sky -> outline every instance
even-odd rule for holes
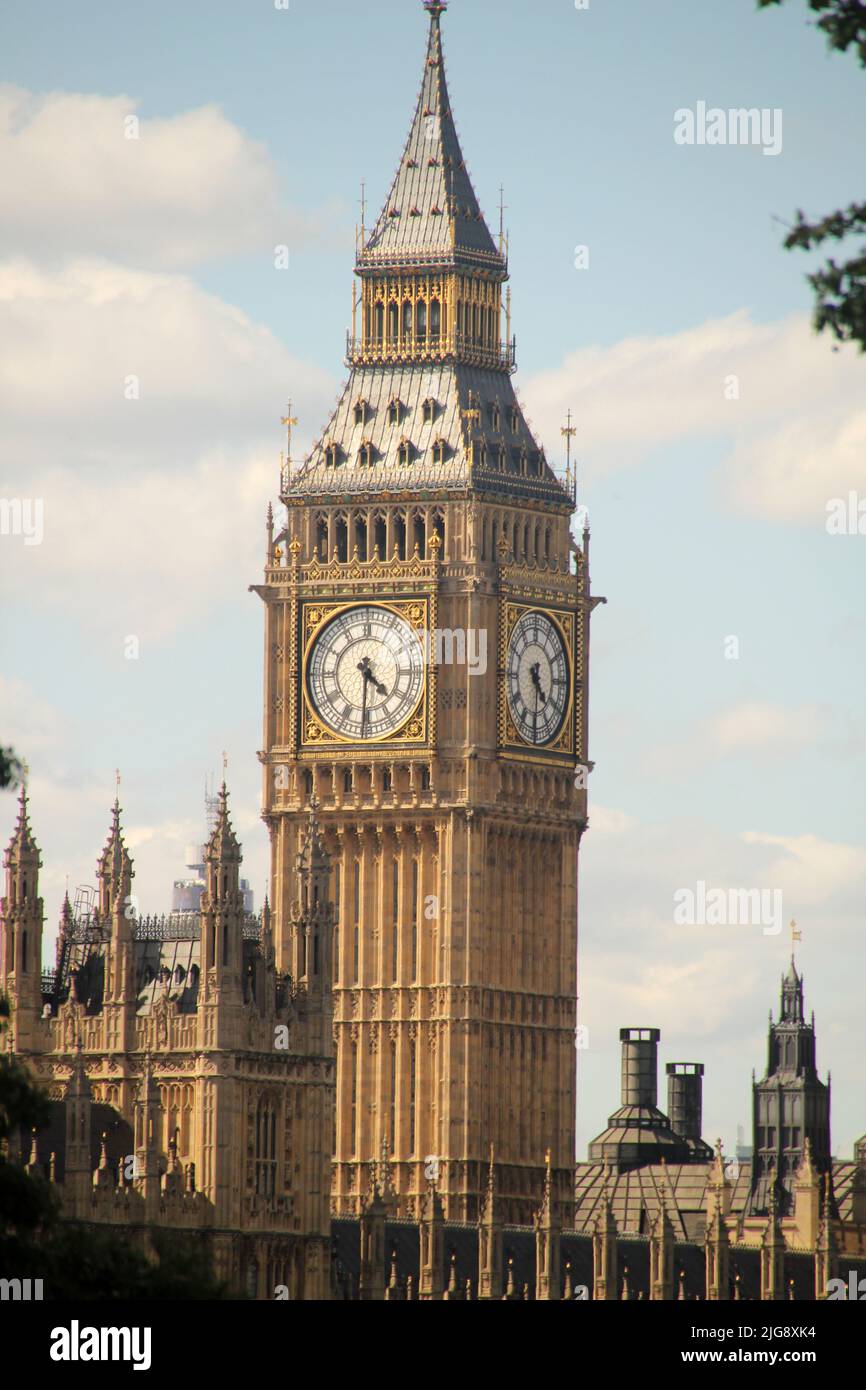
[[[660,1027],[662,1062],[705,1062],[705,1137],[733,1149],[738,1123],[750,1129],[750,1070],[765,1067],[767,1018],[790,955],[790,934],[753,925],[679,925],[675,895],[698,887],[781,894],[780,924],[797,918],[807,1009],[816,1011],[819,1069],[833,1072],[833,1150],[846,1157],[866,1127],[863,1079],[866,862],[866,623],[862,606],[865,536],[827,533],[827,503],[866,495],[866,357],[812,334],[806,257],[780,246],[796,208],[820,215],[862,196],[866,76],[850,55],[830,55],[799,0],[760,13],[753,1],[546,0],[542,5],[453,0],[443,21],[448,80],[466,160],[493,228],[504,186],[521,399],[552,463],[560,460],[565,412],[574,411],[580,499],[591,516],[593,587],[609,601],[593,616],[590,829],[581,849],[580,1015],[589,1043],[579,1054],[578,1156],[618,1104],[620,1026]],[[120,792],[141,911],[165,911],[188,844],[203,836],[203,788],[226,752],[234,818],[259,903],[268,873],[260,805],[262,611],[247,587],[261,578],[266,505],[275,498],[286,401],[292,399],[298,457],[319,434],[341,386],[362,180],[369,224],[384,202],[408,128],[422,71],[427,22],[418,0],[290,0],[46,3],[0,14],[0,497],[42,502],[41,537],[0,534],[0,740],[26,754],[51,943],[64,889],[93,883],[120,768]],[[782,125],[779,153],[748,144],[677,144],[675,112],[757,107]],[[14,797],[0,796],[0,837],[12,833]]]

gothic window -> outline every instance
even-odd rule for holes
[[[327,466],[334,467],[338,466],[340,461],[340,450],[339,445],[333,442],[329,442],[325,447],[325,461]]]
[[[432,528],[433,532],[438,538],[440,542],[440,557],[445,559],[445,522],[444,517],[440,512],[433,515],[432,524]]]
[[[412,461],[414,453],[413,445],[408,439],[403,438],[399,444],[398,453],[399,463],[402,465],[409,465]]]
[[[411,339],[413,320],[413,308],[411,300],[405,300],[403,304],[402,319],[402,330],[404,339]]]
[[[388,792],[392,790],[392,774],[390,769],[386,768],[383,772],[383,790]]]
[[[258,1103],[255,1124],[255,1191],[257,1195],[273,1196],[276,1190],[276,1180],[277,1160],[276,1151],[277,1107],[273,1098],[263,1096]]]
[[[401,419],[402,409],[402,404],[399,398],[394,397],[390,402],[388,408],[388,415],[389,423],[394,424],[399,424]],[[411,313],[411,304],[409,307]]]
[[[409,1152],[414,1156],[416,1144],[416,1045],[414,1041],[410,1045],[409,1094]]]
[[[351,1118],[350,1141],[350,1152],[355,1155],[357,1147],[357,1112],[358,1090],[358,1049],[357,1044],[353,1042],[351,1052]]]
[[[348,529],[346,517],[342,516],[337,519],[336,526],[336,544],[337,558],[338,562],[345,563],[348,558]]]
[[[398,929],[399,907],[399,861],[395,859],[392,866],[392,982],[396,983],[398,978]]]
[[[426,341],[427,329],[427,305],[423,300],[419,300],[416,306],[416,337],[421,342]]]
[[[429,791],[431,783],[430,768],[425,766],[421,771],[421,791]]]
[[[388,338],[390,344],[395,344],[398,338],[399,318],[399,313],[397,303],[391,302],[388,308]]]
[[[313,775],[312,770],[306,769],[303,774],[303,783],[305,795],[308,797],[312,796],[313,788]]]
[[[327,559],[328,555],[328,521],[326,516],[319,516],[316,520],[316,550],[320,559]]]
[[[394,1148],[396,1128],[396,1101],[397,1079],[397,1054],[396,1043],[392,1042],[390,1048],[390,1153],[394,1154]]]
[[[489,403],[488,408],[488,418],[491,429],[498,432],[500,428],[501,421],[499,404],[494,401]]]
[[[512,406],[509,410],[509,425],[512,433],[516,434],[519,430],[519,423],[520,419],[518,410]]]
[[[413,861],[412,876],[412,907],[411,930],[411,977],[413,981],[417,978],[418,918],[419,865],[417,858]]]
[[[416,514],[413,520],[413,536],[414,546],[418,553],[422,558],[425,556],[426,548],[426,525],[424,516],[420,514]]]
[[[431,339],[437,340],[441,333],[441,316],[440,303],[438,299],[434,298],[430,304],[430,331]]]
[[[374,546],[379,558],[384,558],[386,553],[387,535],[385,516],[377,514],[374,520]]]
[[[393,527],[396,555],[401,560],[405,560],[406,556],[406,523],[404,515],[397,513],[394,518]]]
[[[355,519],[354,532],[355,530],[354,542],[360,561],[367,561],[368,557],[368,539],[367,522],[365,517],[358,515]]]
[[[364,425],[368,417],[369,406],[367,401],[362,398],[356,402],[354,409],[354,420],[356,425]]]
[[[343,782],[344,793],[349,794],[353,791],[353,773],[351,769],[348,769],[344,771]]]
[[[433,398],[427,398],[423,403],[422,407],[423,417],[424,424],[432,423],[435,419],[437,403]]]
[[[442,465],[446,462],[447,454],[447,445],[444,439],[440,437],[434,442],[433,451],[434,463],[438,465]]]
[[[375,456],[373,444],[369,441],[364,441],[359,448],[358,457],[359,466],[366,467],[372,466]]]
[[[375,345],[380,346],[383,338],[384,320],[384,307],[382,303],[378,302],[375,307]]]

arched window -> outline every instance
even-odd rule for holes
[[[355,548],[361,561],[368,561],[368,535],[367,522],[365,517],[361,515],[356,515],[354,530],[355,534],[354,539]]]
[[[343,777],[343,789],[345,794],[351,794],[353,790],[353,774],[352,769],[345,769]]]
[[[412,335],[413,317],[413,306],[411,300],[405,300],[403,304],[402,319],[402,332],[404,340],[410,339]]]
[[[434,442],[433,449],[433,457],[435,465],[443,465],[446,461],[448,447],[446,441],[440,437]]]
[[[419,342],[426,342],[427,330],[427,305],[423,300],[419,300],[416,306],[416,337]]]
[[[336,522],[336,532],[335,543],[338,562],[345,563],[348,558],[348,532],[347,521],[345,517],[341,515]]]
[[[315,545],[317,553],[319,559],[326,560],[328,557],[328,520],[326,515],[319,515],[316,520],[316,536]]]
[[[387,537],[386,518],[381,514],[377,514],[374,520],[374,544],[375,550],[379,558],[385,558],[386,552]]]
[[[402,416],[402,402],[396,397],[390,401],[388,409],[388,418],[390,424],[399,424]]]
[[[416,514],[413,520],[413,539],[415,548],[420,556],[424,559],[426,551],[426,522],[423,514]]]
[[[410,1044],[409,1089],[409,1152],[414,1156],[416,1143],[416,1044],[413,1040]]]
[[[395,550],[398,559],[405,560],[406,556],[406,523],[404,514],[397,513],[394,518],[393,527]]]
[[[303,784],[306,797],[311,797],[313,792],[313,773],[311,769],[305,769],[303,773]]]
[[[434,298],[430,304],[430,321],[429,325],[431,340],[435,342],[440,337],[441,331],[441,318],[440,303],[438,299]]]
[[[398,455],[399,463],[404,466],[408,465],[412,462],[414,455],[414,449],[411,441],[404,437],[401,441],[398,448]]]
[[[357,1149],[357,1114],[358,1092],[358,1049],[357,1044],[353,1042],[351,1050],[351,1099],[350,1152],[354,1155]]]
[[[259,1100],[256,1112],[255,1123],[255,1193],[267,1197],[274,1196],[276,1189],[277,1165],[277,1148],[276,1144],[277,1122],[277,1103],[273,1098],[264,1097]]]
[[[359,448],[358,457],[359,466],[366,467],[372,466],[375,456],[373,444],[369,441],[364,441]]]
[[[340,461],[340,450],[339,445],[333,442],[329,442],[325,447],[325,461],[327,466],[334,467],[338,466]]]
[[[399,318],[398,305],[394,302],[390,302],[388,309],[388,336],[389,344],[396,344],[398,338]]]
[[[437,403],[433,398],[429,397],[423,402],[422,409],[423,421],[427,424],[431,423],[435,420],[437,407]]]
[[[381,346],[383,338],[384,322],[384,307],[382,303],[378,302],[375,307],[374,317],[375,325],[375,346]]]
[[[440,543],[440,557],[445,559],[445,520],[442,513],[435,513],[432,519],[432,531],[438,536]]]

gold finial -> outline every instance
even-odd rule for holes
[[[226,779],[226,775],[228,766],[228,759],[227,752],[223,749],[222,756],[223,782],[225,783]]]
[[[471,430],[471,425],[480,423],[481,413],[477,406],[474,392],[470,390],[468,396],[468,408],[461,411],[461,414],[466,421]]]
[[[30,768],[26,759],[22,759],[20,764],[22,776],[22,785],[25,791],[27,790]]]
[[[292,442],[292,427],[298,425],[298,419],[292,415],[292,403],[289,399],[286,416],[281,417],[281,423],[287,430],[287,462],[291,464]]]

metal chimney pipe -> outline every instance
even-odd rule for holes
[[[655,1029],[624,1028],[620,1030],[622,1049],[622,1105],[655,1108],[657,1104],[657,1050],[661,1030]]]
[[[683,1137],[699,1141],[702,1136],[702,1081],[705,1065],[697,1063],[667,1063],[666,1070],[668,1081],[668,1114],[672,1130]]]

